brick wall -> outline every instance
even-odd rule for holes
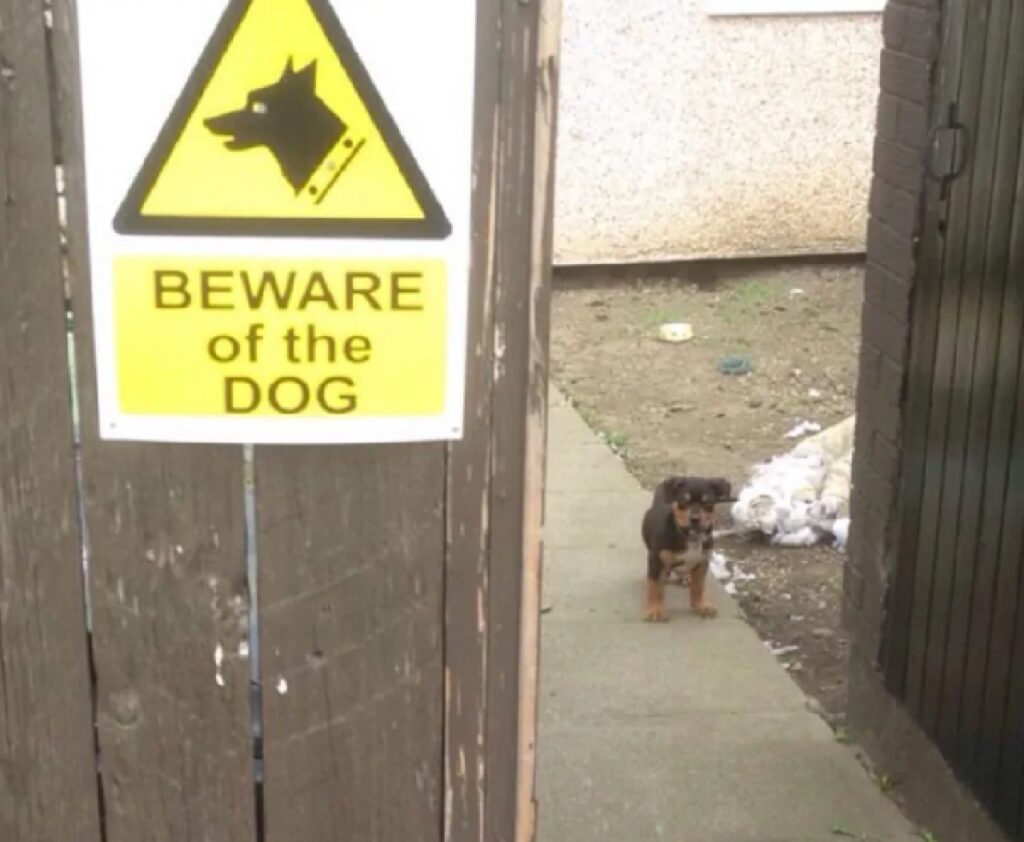
[[[881,641],[885,599],[895,539],[893,515],[899,481],[902,417],[908,357],[912,290],[916,273],[917,239],[923,205],[924,159],[930,122],[933,67],[939,50],[940,0],[891,0],[884,15],[879,98],[867,243],[867,265],[862,326],[862,343],[851,511],[853,526],[845,575],[844,622],[852,635],[855,655],[875,667]]]

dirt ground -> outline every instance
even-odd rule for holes
[[[631,269],[558,272],[553,302],[552,359],[554,383],[570,398],[590,425],[619,453],[632,473],[649,489],[669,473],[713,474],[729,477],[737,491],[745,482],[750,466],[793,447],[784,434],[803,419],[832,425],[853,412],[858,360],[863,267],[853,261],[778,264],[672,267],[642,275]],[[843,555],[828,547],[780,550],[755,539],[725,538],[717,543],[731,563],[738,598],[751,623],[833,725],[840,727],[845,706],[847,639],[840,626]],[[672,345],[657,338],[660,325],[673,322],[690,323],[695,335],[691,341]],[[746,356],[754,370],[746,375],[722,374],[717,363],[729,356]]]

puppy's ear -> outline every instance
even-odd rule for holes
[[[731,484],[723,478],[715,478],[710,481],[711,486],[716,497],[716,502],[732,502],[732,497]]]

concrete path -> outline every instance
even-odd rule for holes
[[[670,622],[662,626],[641,623],[645,568],[638,526],[649,497],[558,394],[553,392],[550,433],[544,605],[550,608],[543,621],[539,789],[541,842],[840,842],[849,839],[889,842],[921,839],[866,775],[849,748],[836,743],[829,728],[806,708],[806,697],[742,618],[736,605],[716,583],[711,594],[720,618],[703,622],[688,612],[682,588],[669,589]]]

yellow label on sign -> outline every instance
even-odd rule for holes
[[[446,380],[446,272],[443,260],[370,260],[198,259],[167,256],[119,258],[114,265],[117,370],[120,410],[135,415],[316,417],[436,415],[444,409]]]
[[[446,217],[328,0],[233,0],[116,217],[115,229],[122,234],[207,234],[445,238],[451,231]]]

